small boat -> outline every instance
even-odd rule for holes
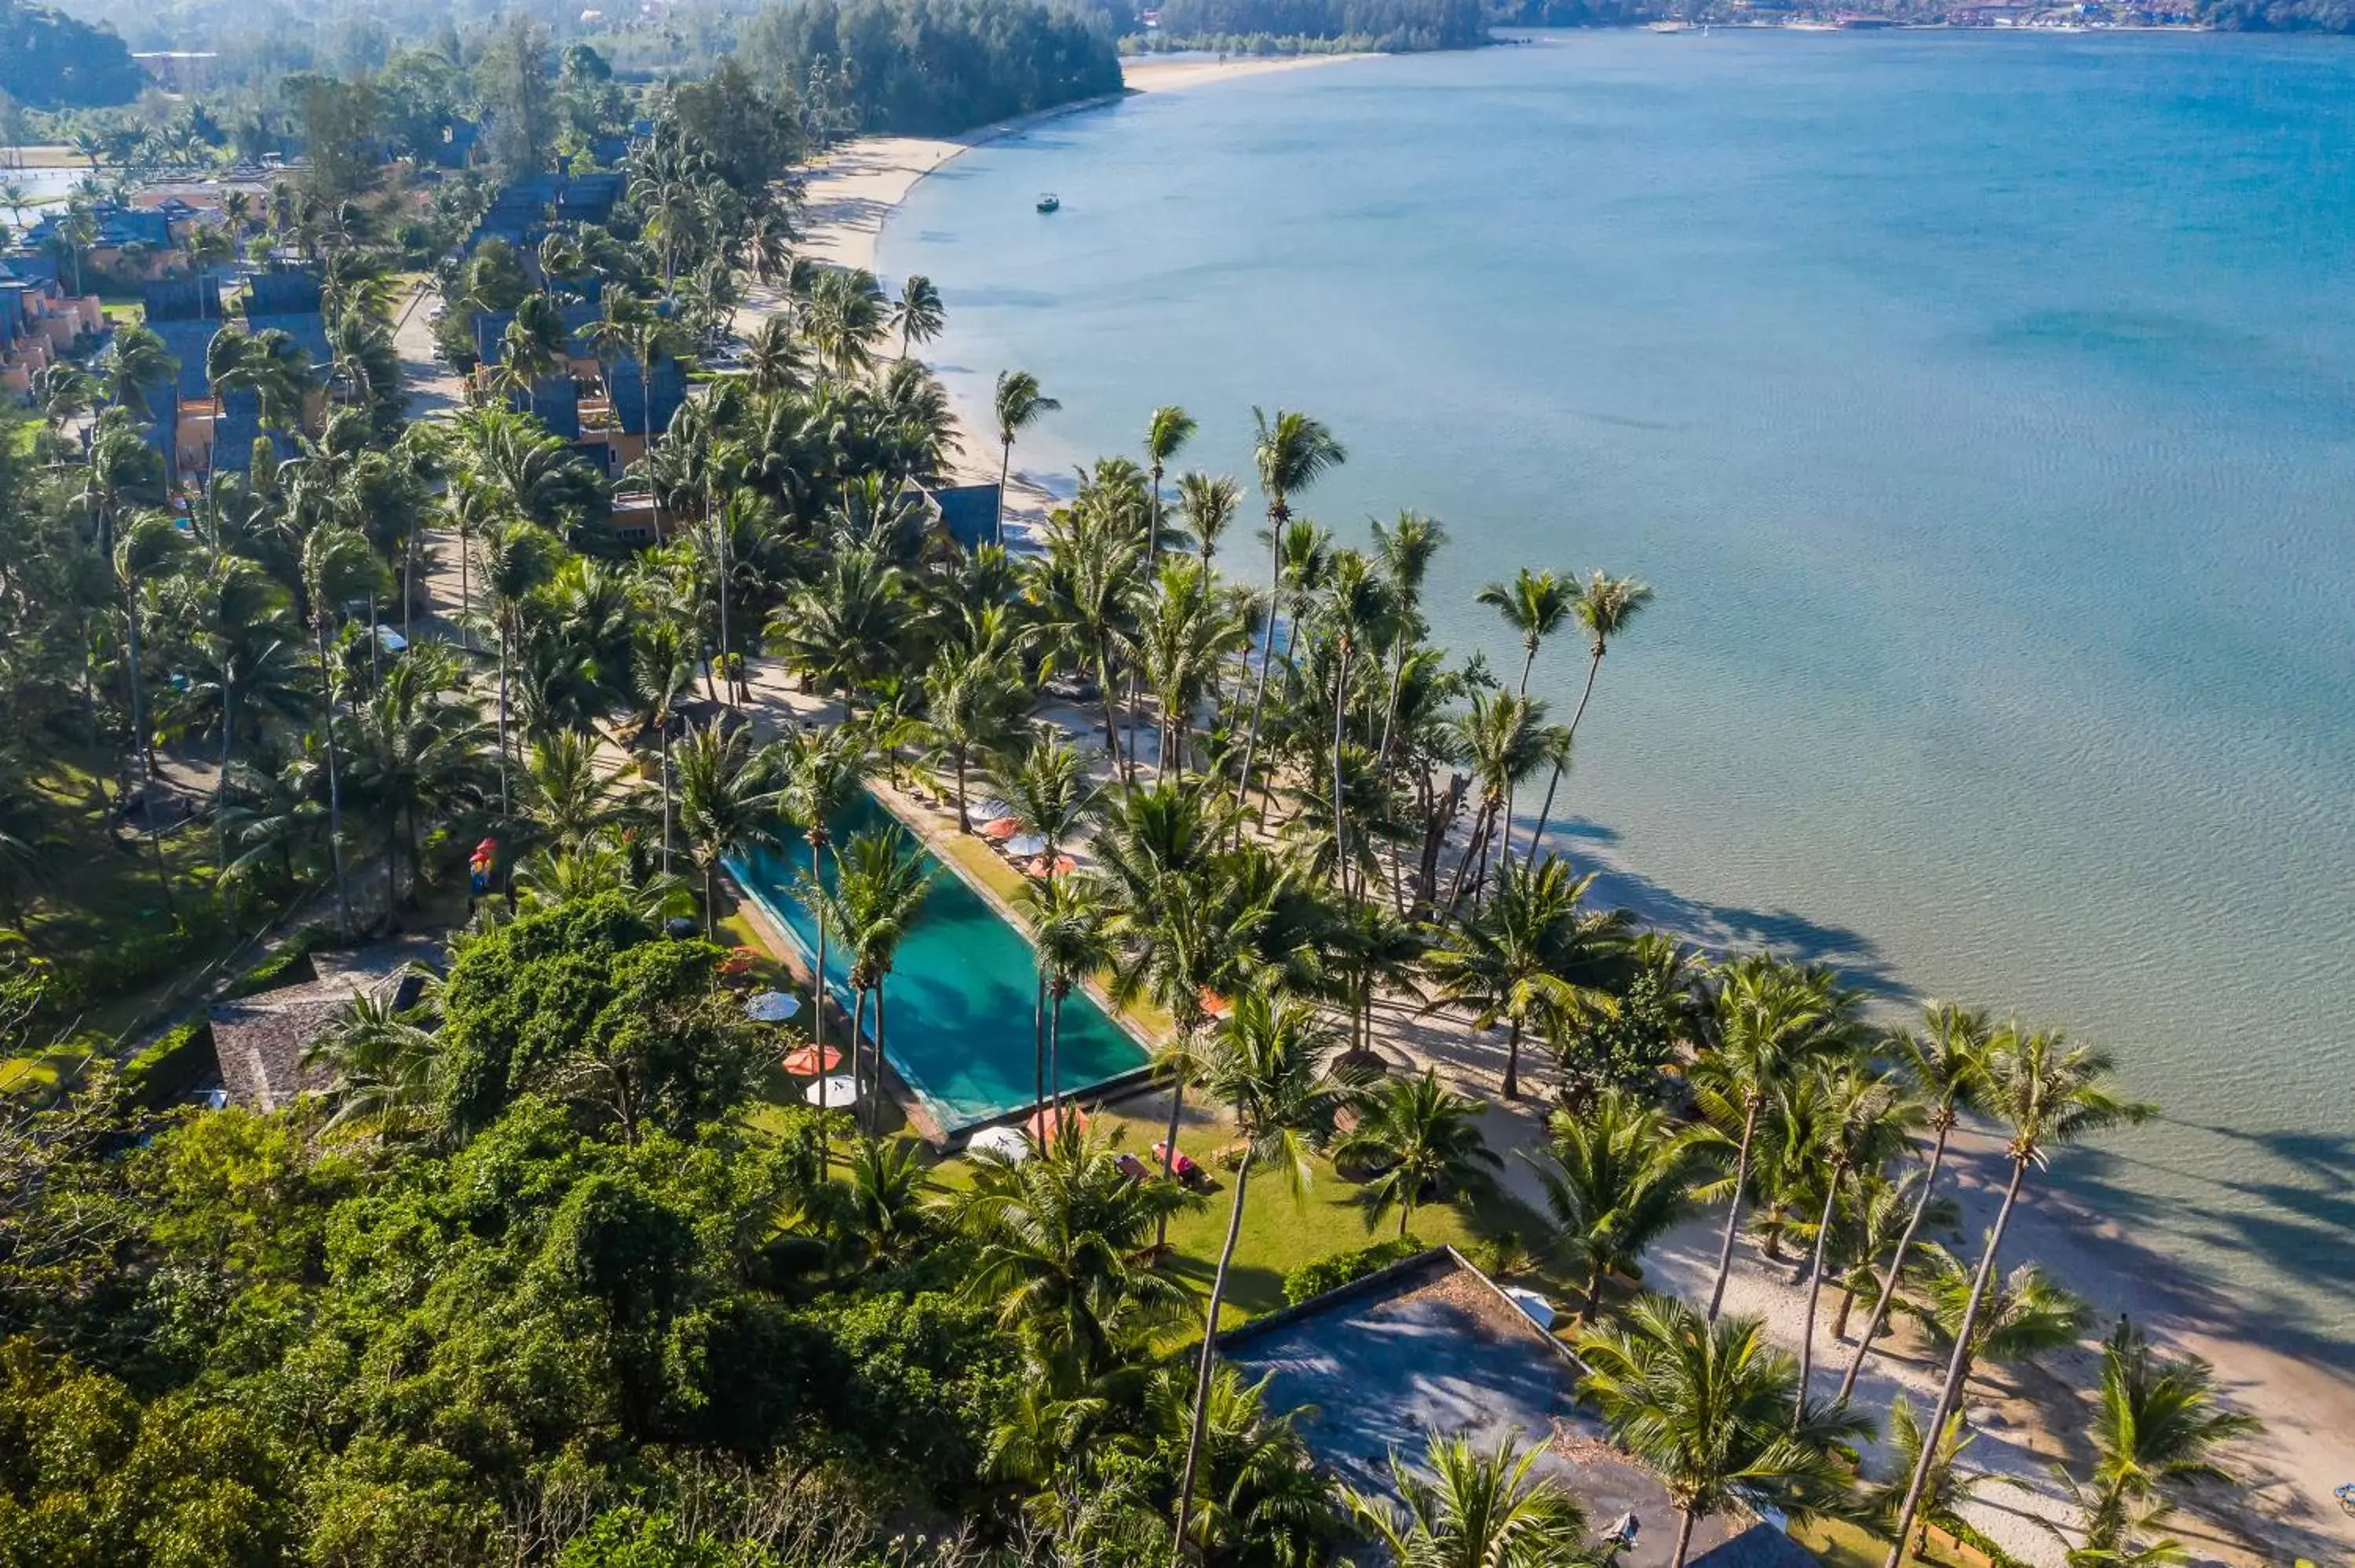
[[[1050,192],[1040,196],[1036,202],[1036,211],[1041,214],[1052,214],[1060,209],[1060,198]]]

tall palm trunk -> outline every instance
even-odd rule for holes
[[[227,846],[226,800],[233,747],[236,691],[234,679],[231,673],[223,682],[223,701],[222,740],[216,792],[217,861],[218,874],[225,876],[228,863]]]
[[[1829,1170],[1825,1201],[1820,1213],[1810,1270],[1809,1286],[1803,1322],[1792,1428],[1796,1431],[1806,1416],[1812,1365],[1813,1336],[1823,1280],[1826,1251],[1843,1163],[1836,1160]]]
[[[321,667],[324,726],[328,766],[331,861],[336,891],[339,938],[348,940],[352,930],[342,843],[339,758],[335,726],[333,683],[327,651],[325,620],[322,618],[316,621],[316,641]]]
[[[502,817],[512,815],[509,788],[509,701],[508,656],[509,632],[504,622],[498,631],[497,747],[499,757],[499,779]],[[666,817],[666,822],[664,870],[667,873],[668,832]],[[666,749],[666,774],[667,754]]]
[[[1678,1527],[1669,1568],[1683,1568],[1688,1559],[1696,1520],[1691,1509],[1679,1509],[1678,1513]]]
[[[1268,675],[1273,661],[1273,647],[1281,613],[1282,552],[1283,533],[1287,513],[1280,498],[1268,508],[1271,536],[1271,578],[1268,622],[1264,635],[1244,756],[1237,787],[1236,804],[1240,809],[1246,801],[1263,719]]]
[[[1050,1098],[1054,1107],[1056,1123],[1060,1128],[1062,1103],[1060,1072],[1060,1038],[1063,1004],[1070,989],[1070,981],[1060,974],[1050,987],[1050,1005],[1047,1055]]]
[[[2030,1161],[2026,1155],[2015,1154],[2010,1178],[1974,1279],[1971,1295],[1958,1330],[1939,1399],[1923,1430],[1928,1436],[1921,1446],[1892,1537],[1894,1543],[1883,1568],[1898,1568],[1931,1471],[1938,1457],[1937,1435],[1943,1432],[1955,1407],[1970,1363],[1977,1324],[2014,1205],[2024,1182]]]
[[[1932,1201],[1953,1123],[1948,1116],[1940,1116],[1922,1192],[1900,1238],[1892,1259],[1881,1279],[1873,1307],[1835,1398],[1835,1406],[1846,1406],[1876,1337],[1884,1323],[1913,1241]]]
[[[1010,459],[1013,441],[1010,434],[1002,440],[1001,475],[997,492],[993,530],[993,542],[1001,549],[1004,546],[1005,493],[1010,471]]]
[[[1171,1568],[1183,1568],[1187,1554],[1187,1536],[1192,1514],[1194,1486],[1207,1425],[1207,1407],[1214,1373],[1219,1316],[1242,1221],[1251,1161],[1248,1153],[1237,1171],[1229,1226],[1214,1277],[1206,1313],[1205,1329],[1198,1361],[1194,1405],[1188,1448],[1178,1500],[1177,1528]]]
[[[125,599],[128,668],[136,747],[143,762],[140,792],[144,830],[153,858],[160,894],[168,916],[176,920],[176,908],[167,867],[162,853],[154,797],[156,768],[153,745],[153,726],[146,721],[138,612],[134,585],[125,582]]]
[[[1043,1107],[1047,1103],[1047,980],[1042,969],[1038,977],[1034,998],[1034,1107]]]
[[[1564,752],[1565,759],[1570,756],[1570,745],[1574,744],[1576,729],[1593,691],[1599,668],[1606,650],[1603,642],[1597,641],[1591,652],[1590,668],[1580,700],[1568,730]],[[1534,861],[1540,842],[1546,829],[1558,786],[1563,774],[1566,762],[1558,760],[1551,773],[1544,800],[1529,838],[1529,858]]]
[[[1349,885],[1346,843],[1346,808],[1344,793],[1343,762],[1348,673],[1351,649],[1348,638],[1338,639],[1335,695],[1336,707],[1333,748],[1333,801],[1337,884],[1347,895]]]
[[[1510,1100],[1518,1098],[1518,1062],[1523,1027],[1520,1018],[1517,1016],[1510,1022],[1508,1030],[1508,1054],[1501,1086],[1502,1097]]]
[[[1761,1100],[1755,1094],[1746,1096],[1747,1107],[1732,1193],[1723,1230],[1721,1251],[1705,1321],[1713,1324],[1718,1317],[1730,1271]]]
[[[826,1086],[831,1076],[824,1060],[825,1010],[827,998],[826,978],[827,934],[825,899],[815,899],[816,930],[815,961],[814,977],[812,1033],[815,1062],[819,1070],[819,1108],[822,1119],[828,1110]],[[824,885],[823,872],[827,836],[821,828],[807,834],[813,855],[812,874],[822,892]],[[821,1135],[822,1172],[830,1171],[831,1155],[830,1139]]]
[[[1185,1085],[1181,1078],[1172,1083],[1172,1101],[1164,1146],[1164,1176],[1174,1182],[1177,1179],[1175,1162],[1178,1152],[1178,1140],[1184,1100]],[[1156,1231],[1156,1254],[1166,1248],[1168,1217],[1166,1212],[1159,1218]]]

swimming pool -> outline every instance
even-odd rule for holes
[[[1032,1012],[1039,971],[1028,942],[954,872],[944,866],[910,833],[911,852],[932,874],[932,888],[921,917],[900,945],[886,988],[888,1058],[943,1134],[952,1134],[1023,1109],[1034,1101]],[[1146,1067],[1148,1053],[1083,991],[1075,990],[1064,1002],[1059,1074],[1064,1093],[1083,1090]],[[817,927],[793,890],[810,864],[809,849],[799,832],[790,832],[782,852],[757,850],[725,862],[740,886],[794,938],[805,967],[814,956]],[[897,823],[873,798],[862,796],[832,826],[837,846],[854,833]],[[838,933],[829,931],[826,980],[830,993],[849,1011],[848,957]]]

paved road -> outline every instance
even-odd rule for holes
[[[443,416],[464,406],[464,382],[453,367],[435,358],[430,313],[440,298],[431,281],[422,283],[395,327],[395,344],[400,358],[403,383],[407,395],[407,412],[411,418]]]

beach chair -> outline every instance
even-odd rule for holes
[[[1150,1181],[1152,1174],[1151,1171],[1134,1153],[1122,1153],[1115,1163],[1124,1175],[1134,1181],[1141,1182]]]

